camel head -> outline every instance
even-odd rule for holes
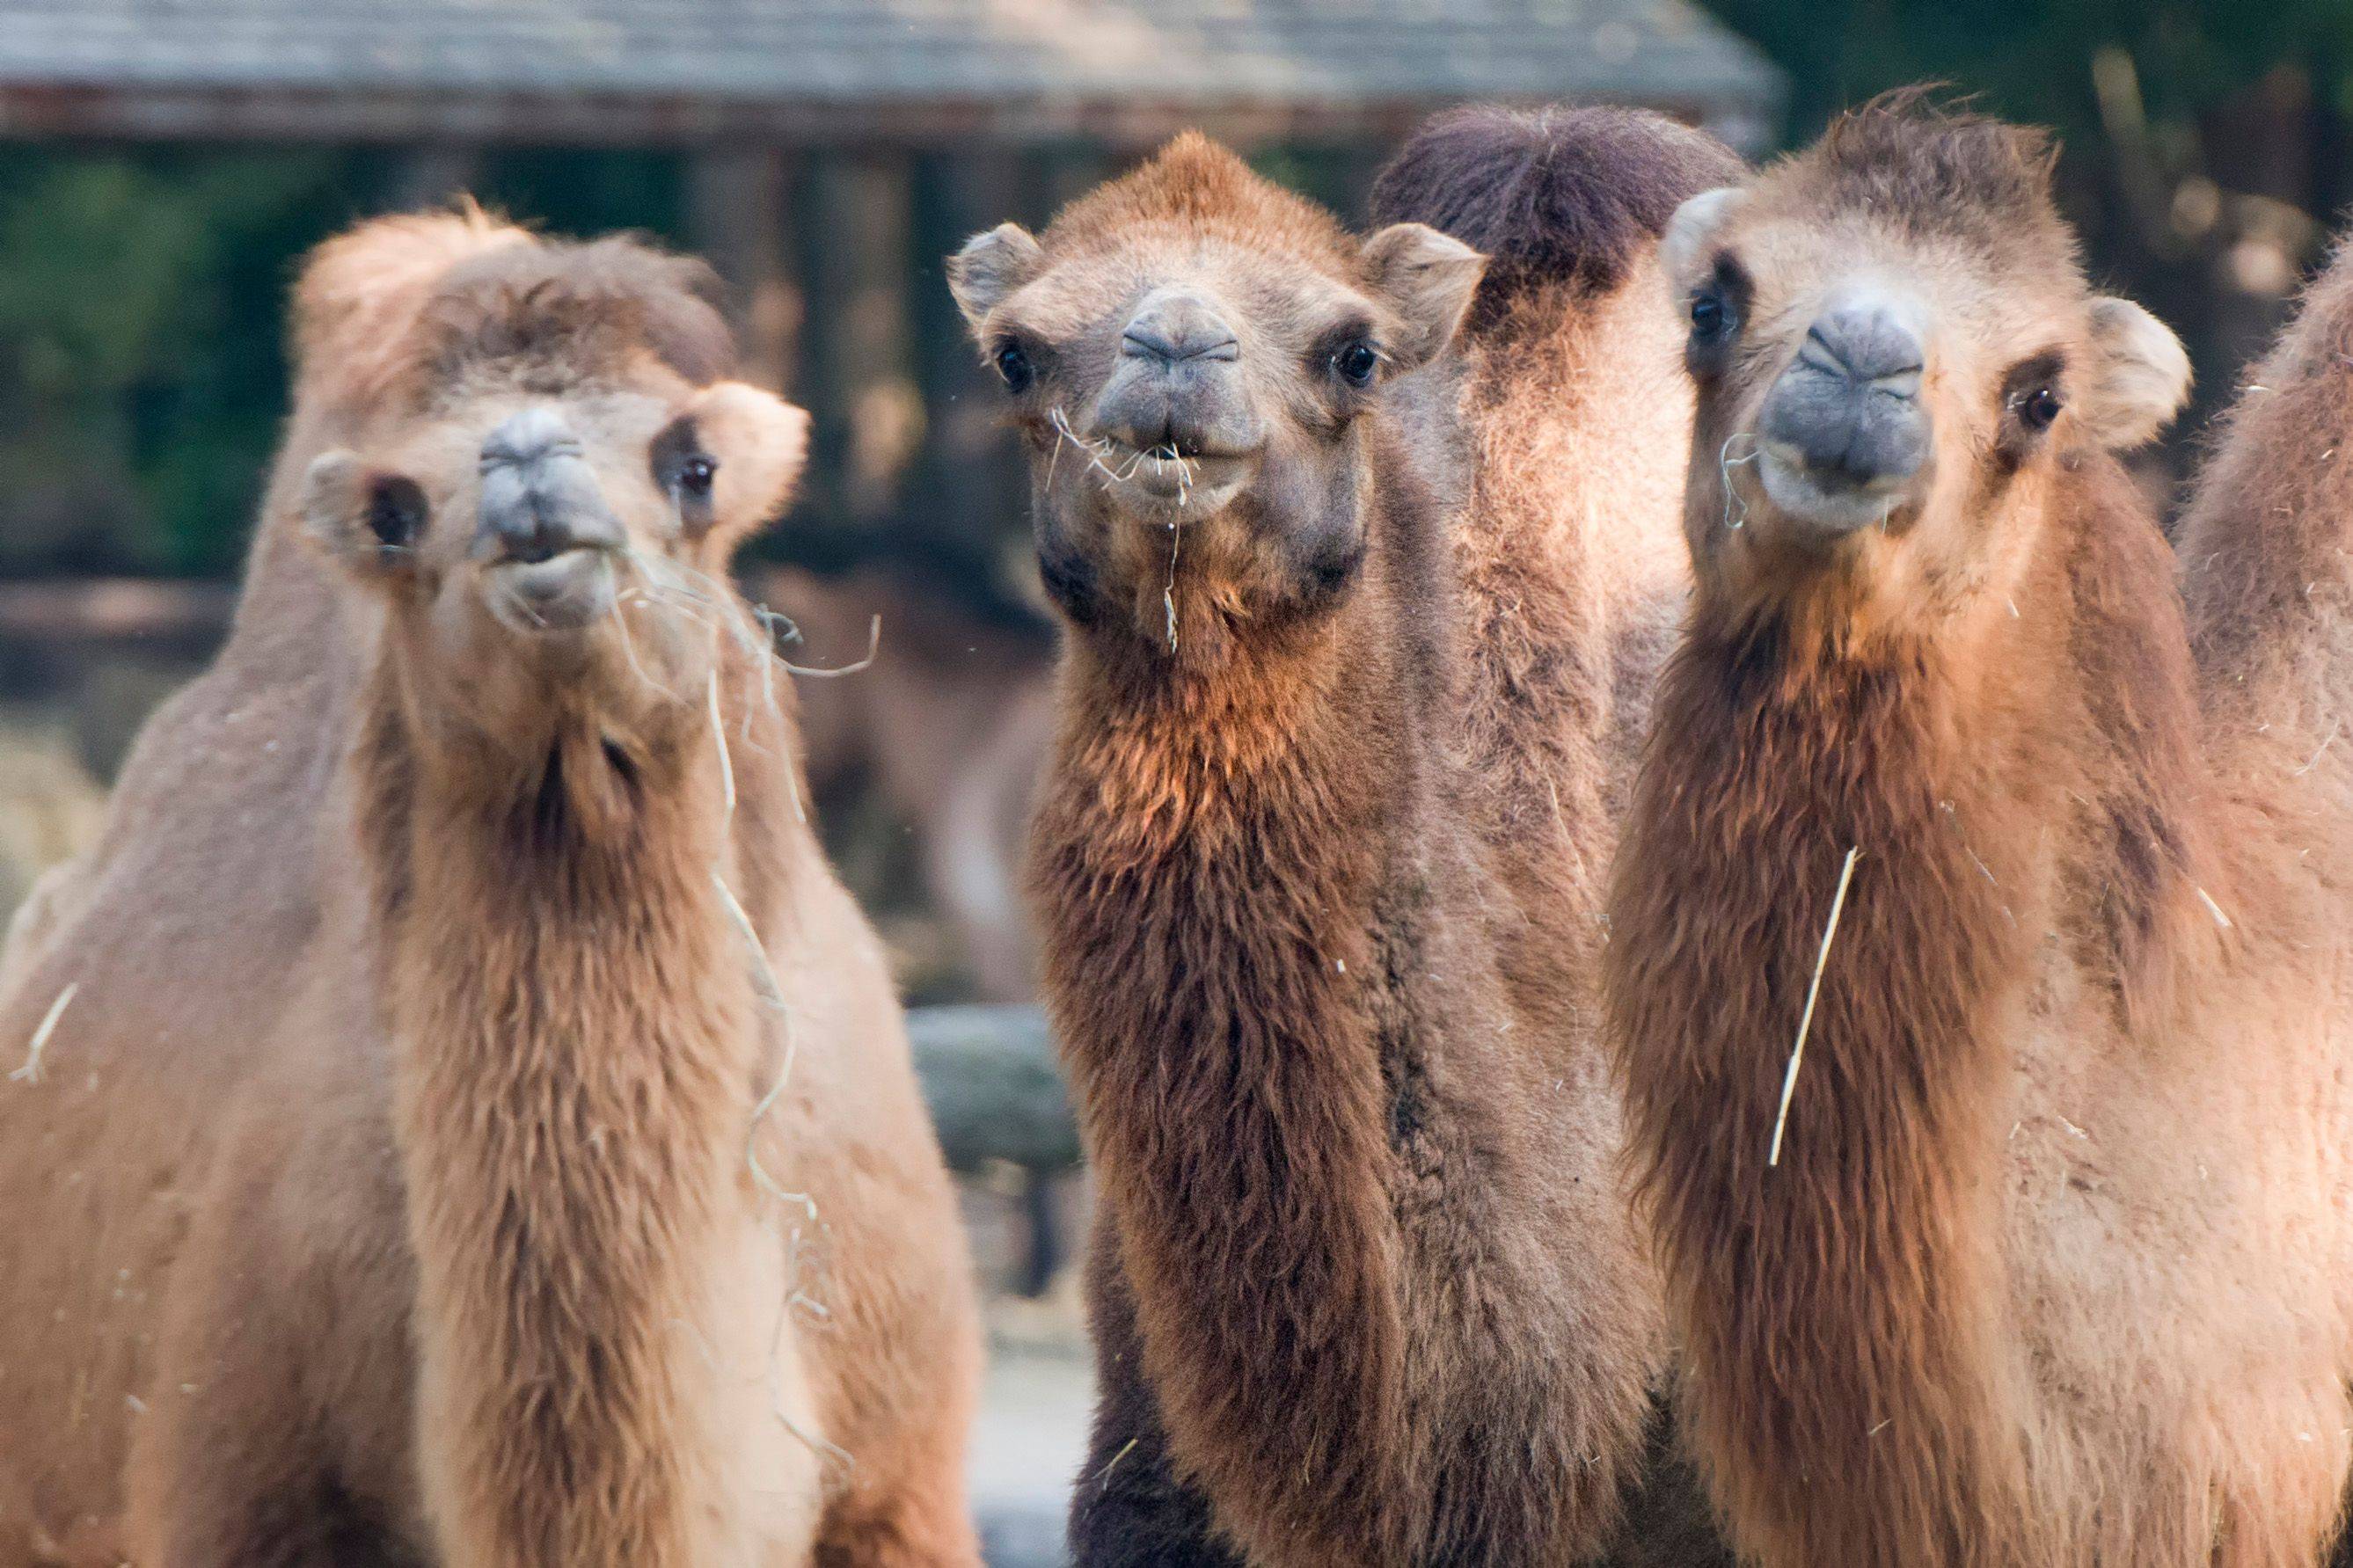
[[[2098,448],[2126,448],[2150,440],[2175,414],[2188,392],[2189,363],[2175,336],[2137,304],[2094,293],[2050,193],[2051,151],[2041,134],[1893,95],[1846,115],[1814,146],[1738,186],[1695,195],[1672,218],[1663,245],[1671,282],[1690,320],[1686,361],[1699,396],[1685,522],[1704,605],[1737,616],[1810,604],[1848,624],[1926,629],[1940,617],[2000,606],[2034,549],[2054,475]]]
[[[1322,210],[1261,178],[1226,149],[1187,134],[1134,173],[1071,204],[1039,237],[1008,224],[973,238],[951,262],[952,289],[1030,447],[1040,565],[1050,594],[1080,627],[1167,647],[1179,616],[1224,639],[1328,607],[1349,591],[1366,552],[1370,468],[1365,415],[1381,404],[1386,384],[1444,351],[1470,303],[1484,263],[1466,246],[1420,224],[1395,224],[1358,241]]]
[[[358,590],[384,605],[382,658],[394,668],[414,727],[471,755],[536,760],[566,727],[600,734],[619,753],[640,752],[692,726],[725,637],[744,635],[725,572],[736,545],[780,510],[803,460],[807,416],[767,393],[723,377],[732,352],[701,266],[628,240],[550,243],[470,215],[385,220],[332,243],[312,264],[298,300],[301,394],[330,432],[293,493],[302,529]],[[436,226],[469,226],[480,243],[451,243],[425,265],[398,265]]]

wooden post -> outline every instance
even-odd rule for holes
[[[1012,154],[994,148],[927,156],[916,167],[913,310],[915,357],[930,434],[917,468],[907,513],[917,548],[944,571],[945,580],[965,584],[968,607],[985,608],[1007,596],[1002,566],[1013,541],[1027,526],[1027,471],[1005,422],[1003,392],[986,368],[947,289],[944,260],[973,234],[1021,216],[1019,169]]]
[[[805,309],[790,232],[792,166],[786,152],[774,145],[705,148],[691,155],[689,173],[688,214],[692,246],[716,268],[728,286],[730,315],[741,348],[740,374],[746,380],[787,395],[792,392]]]
[[[911,246],[910,161],[903,153],[887,151],[822,158],[812,165],[809,193],[816,245],[812,291],[827,307],[811,323],[809,407],[818,422],[819,447],[827,464],[834,520],[864,531],[889,520],[902,499],[902,480],[924,439],[923,409],[914,374],[908,301]]]

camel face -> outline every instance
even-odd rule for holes
[[[1748,186],[1695,196],[1676,215],[1664,246],[1670,280],[1691,321],[1686,360],[1700,398],[1685,526],[1704,587],[1736,603],[1781,601],[1832,584],[1831,597],[1859,619],[1909,620],[2003,601],[2004,591],[2029,550],[2049,475],[2072,449],[2136,446],[2163,427],[2187,394],[2188,362],[2173,335],[2134,303],[2094,296],[2050,196],[2048,150],[2031,133],[1961,116],[1922,121],[1885,115],[1850,121],[1809,153],[1765,173]]]
[[[1228,626],[1329,604],[1354,579],[1366,550],[1364,492],[1370,472],[1359,419],[1381,402],[1385,383],[1429,361],[1450,342],[1479,279],[1482,260],[1465,246],[1419,224],[1398,224],[1359,243],[1320,210],[1261,180],[1225,150],[1187,136],[1133,174],[1074,204],[1039,238],[1010,224],[972,239],[951,265],[955,293],[1031,448],[1041,568],[1050,593],[1075,621],[1125,630],[1163,645],[1173,639],[1180,596],[1206,605]]]
[[[712,604],[734,544],[777,510],[801,464],[807,416],[758,389],[728,381],[701,388],[647,356],[619,374],[565,388],[538,370],[510,374],[496,362],[476,365],[418,411],[376,422],[364,444],[326,451],[309,466],[300,501],[308,532],[351,577],[387,603],[387,647],[422,710],[456,718],[458,731],[533,745],[559,716],[583,714],[642,741],[656,711],[702,704],[716,649]]]

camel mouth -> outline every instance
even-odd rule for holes
[[[1884,532],[1903,521],[1918,489],[1919,475],[1858,479],[1823,470],[1806,462],[1793,448],[1780,442],[1761,441],[1756,468],[1764,497],[1777,515],[1789,523],[1797,535],[1829,543],[1874,527]]]
[[[1100,458],[1106,489],[1119,499],[1150,511],[1204,516],[1224,508],[1247,484],[1258,468],[1258,453],[1184,452],[1173,445],[1142,448],[1107,441]]]
[[[565,550],[538,560],[509,560],[484,568],[490,605],[501,623],[521,635],[543,635],[581,631],[614,610],[617,594],[611,551],[585,545]]]

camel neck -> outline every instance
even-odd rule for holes
[[[1428,1124],[1465,1109],[1425,1095],[1430,1026],[1417,946],[1429,886],[1434,764],[1422,740],[1438,689],[1394,590],[1404,552],[1382,550],[1352,600],[1292,642],[1230,659],[1213,688],[1134,693],[1114,663],[1077,641],[1066,673],[1063,723],[1033,837],[1033,884],[1047,928],[1047,993],[1092,1133],[1092,1152],[1137,1300],[1145,1357],[1172,1429],[1188,1451],[1221,1467],[1216,1490],[1243,1528],[1301,1552],[1282,1561],[1409,1561],[1426,1526],[1401,1455],[1413,1432],[1405,1275],[1419,1252],[1400,1216],[1410,1176],[1397,1139],[1440,1135]],[[1248,1410],[1255,1441],[1248,1465],[1216,1436]]]
[[[716,760],[688,759],[672,777],[619,777],[592,729],[556,739],[540,773],[513,793],[438,791],[379,723],[367,769],[380,908],[391,939],[385,1000],[395,1049],[396,1114],[420,1275],[418,1311],[427,1491],[455,1539],[480,1546],[479,1561],[690,1564],[708,1560],[711,1458],[723,1435],[699,1430],[711,1361],[709,1280],[734,1211],[759,1029],[750,954],[715,879],[733,868]]]
[[[2067,475],[2039,571],[2019,585],[2026,611],[1988,615],[1997,647],[1887,636],[1865,649],[1838,645],[1792,615],[1731,626],[1704,605],[1664,679],[1612,890],[1607,987],[1637,1163],[1662,1246],[1672,1310],[1692,1362],[1693,1428],[1753,1552],[1775,1562],[1914,1562],[1936,1566],[2014,1562],[2026,1528],[1998,1229],[2020,1014],[2050,931],[2131,1015],[2179,952],[2197,863],[2189,668],[2156,530],[2120,501],[2120,474]],[[1806,1044],[1783,1124],[1782,1087],[1801,1031]],[[1834,930],[1830,920],[1848,852],[1855,868]],[[1806,1479],[1838,1476],[1834,1505]]]
[[[1998,842],[1970,838],[1982,801],[1960,788],[1948,752],[1957,730],[1934,664],[1912,650],[1880,663],[1822,663],[1799,680],[1770,632],[1754,639],[1691,641],[1669,671],[1657,702],[1652,767],[1639,784],[1614,889],[1608,978],[1636,1159],[1662,1241],[1672,1308],[1691,1359],[1695,1435],[1742,1521],[1772,1522],[1745,1545],[1776,1562],[1973,1563],[1986,1500],[2010,1484],[2015,1457],[1989,1440],[2000,1398],[1993,1339],[1996,1115],[2006,1064],[1996,1023],[2024,966],[2028,946],[2003,906]],[[1777,1164],[1769,1164],[1786,1068],[1801,1027],[1847,852],[1858,858],[1826,959]],[[1837,1475],[1853,1508],[1826,1510],[1802,1499],[1806,1476]]]

